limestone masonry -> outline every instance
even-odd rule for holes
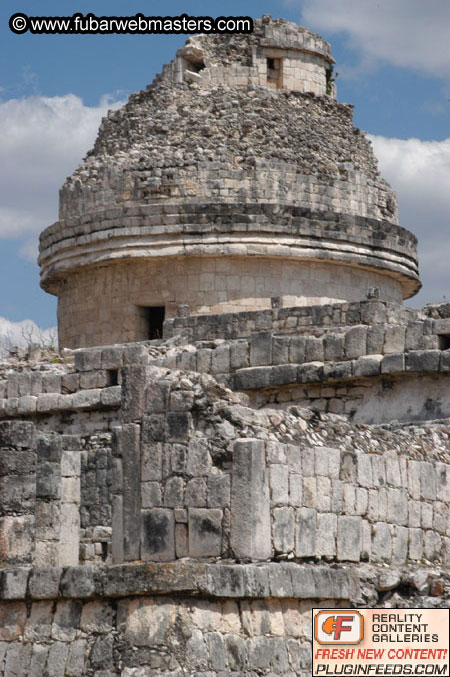
[[[192,314],[232,312],[270,308],[270,298],[277,295],[285,306],[364,300],[369,287],[378,287],[381,299],[399,303],[419,290],[415,236],[398,225],[396,195],[379,174],[370,143],[352,123],[352,106],[336,103],[329,44],[305,29],[282,21],[258,20],[254,35],[192,37],[149,89],[130,96],[129,103],[103,120],[94,148],[61,190],[60,220],[42,233],[40,251],[42,286],[58,297],[60,345],[74,348],[145,339],[161,325],[152,309],[160,308],[167,318],[176,316],[178,305],[188,305]]]
[[[0,675],[60,677],[207,677],[310,676],[312,607],[447,608],[450,600],[450,303],[440,303],[417,311],[400,304],[419,289],[415,236],[398,225],[396,195],[379,174],[369,141],[352,123],[352,106],[337,103],[329,44],[300,26],[263,16],[252,35],[203,35],[191,38],[150,86],[103,120],[94,148],[61,190],[60,220],[41,234],[40,261],[43,288],[58,296],[60,355],[37,349],[16,353],[0,365]]]

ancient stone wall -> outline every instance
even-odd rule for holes
[[[75,371],[69,366],[49,367],[48,371],[13,372],[0,382],[0,417],[41,414],[49,417],[49,425],[55,425],[51,418],[59,412],[86,412],[91,420],[90,433],[102,422],[103,428],[108,425],[120,403],[120,369],[136,357],[157,366],[210,374],[221,383],[235,390],[247,391],[255,405],[289,406],[290,401],[333,413],[346,413],[355,420],[371,423],[395,419],[407,421],[440,418],[450,415],[447,381],[450,367],[447,343],[450,335],[450,320],[443,318],[432,319],[422,312],[373,299],[364,302],[306,307],[278,308],[258,312],[173,318],[165,322],[164,333],[173,341],[93,349],[76,353]],[[71,417],[67,416],[64,432],[71,433]]]
[[[333,569],[327,566],[282,563],[259,565],[201,565],[184,562],[175,564],[82,567],[7,570],[0,573],[0,674],[68,676],[176,677],[191,675],[206,677],[227,677],[231,675],[283,675],[306,677],[311,671],[311,607],[345,608],[355,604],[363,606],[380,603],[415,608],[439,606],[446,602],[440,595],[446,588],[443,570],[423,568],[413,572],[405,568],[376,571],[368,567]]]
[[[293,402],[338,414],[345,413],[357,422],[376,423],[394,419],[408,421],[448,417],[450,413],[450,405],[448,385],[449,357],[447,348],[450,325],[448,318],[432,319],[422,312],[373,300],[350,304],[325,305],[307,308],[278,308],[268,311],[216,316],[214,323],[210,316],[179,317],[165,322],[165,332],[170,336],[174,332],[182,332],[190,342],[180,349],[176,357],[169,351],[158,363],[210,373],[221,382],[234,389],[247,391],[255,406],[272,405],[284,408]]]
[[[58,300],[59,328],[59,339],[64,346],[75,348],[91,345],[107,345],[113,342],[148,340],[150,333],[149,307],[164,306],[166,318],[176,317],[178,305],[188,305],[192,313],[233,313],[270,307],[270,297],[276,295],[288,306],[306,303],[327,303],[338,300],[356,300],[364,296],[369,286],[382,287],[384,299],[400,302],[402,295],[401,284],[394,278],[348,266],[327,264],[319,262],[297,262],[280,258],[212,257],[191,257],[183,256],[168,269],[165,259],[141,260],[98,267],[72,274],[70,284],[61,289]],[[330,299],[330,293],[334,293],[336,298]]]
[[[247,565],[224,565],[216,572],[213,565],[195,565],[186,562],[174,565],[102,567],[27,569],[8,570],[1,573],[0,610],[0,671],[4,675],[20,674],[80,677],[86,675],[161,676],[249,674],[306,675],[311,662],[309,647],[311,604],[343,606],[359,592],[358,579],[344,570],[333,572],[324,567],[267,564],[257,568]]]
[[[271,350],[272,362],[285,353],[280,338],[265,331],[242,339],[210,341],[211,349],[188,343],[179,336],[167,340],[80,350],[53,364],[13,362],[3,367],[0,439],[0,674],[123,676],[201,675],[215,677],[237,674],[306,676],[310,669],[311,607],[408,605],[445,607],[450,594],[445,578],[450,559],[449,503],[450,469],[447,423],[354,426],[344,417],[290,405],[278,410],[270,405],[255,409],[246,395],[227,390],[205,371],[207,365],[231,369],[244,343],[251,361]],[[345,331],[360,330],[361,313],[370,311],[363,303],[340,308]],[[443,332],[446,320],[417,320],[417,312],[405,309],[398,315]],[[374,301],[382,327],[388,332],[395,307]],[[309,318],[326,325],[326,309],[309,310]],[[307,336],[284,334],[289,341]]]
[[[7,399],[3,415],[24,416],[23,399],[33,423],[1,422],[3,445],[3,542],[33,532],[33,543],[25,538],[23,547],[11,549],[13,558],[23,551],[26,561],[49,565],[104,561],[115,561],[145,559],[166,561],[181,557],[229,557],[265,559],[281,551],[296,557],[329,556],[342,560],[371,558],[370,538],[360,536],[365,530],[375,538],[374,525],[384,523],[384,533],[403,534],[402,549],[414,539],[427,547],[428,560],[445,556],[447,520],[439,516],[448,500],[445,465],[426,456],[404,454],[399,467],[388,446],[369,455],[306,444],[301,436],[288,444],[275,436],[272,442],[240,437],[235,425],[266,425],[270,422],[263,410],[237,409],[237,420],[229,418],[233,410],[227,404],[211,426],[204,419],[211,405],[210,390],[215,381],[194,371],[180,381],[179,372],[168,372],[147,364],[153,360],[143,346],[77,352],[74,378],[94,384],[95,364],[121,365],[125,356],[134,354],[135,366],[121,367],[122,386],[92,388],[72,394],[47,393]],[[104,405],[111,389],[121,390],[122,425],[115,418],[92,420],[92,412],[118,406],[117,399]],[[70,413],[77,413],[78,435],[39,431],[62,425]],[[338,534],[350,535],[352,523],[356,534],[353,554],[350,558]],[[303,517],[315,524],[305,529],[298,527]],[[404,556],[388,550],[385,542],[384,558]],[[253,538],[241,530],[245,516]],[[430,557],[430,543],[437,543],[436,557]],[[330,511],[330,495],[341,508]],[[408,534],[406,528],[432,531]],[[207,348],[198,354],[206,364]],[[11,374],[11,384],[17,383],[19,374]],[[414,359],[419,351],[410,351],[406,356]],[[290,416],[286,402],[286,411],[277,415]],[[425,351],[431,357],[441,351]],[[187,354],[179,349],[180,360]],[[83,407],[73,408],[79,400]]]

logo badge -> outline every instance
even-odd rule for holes
[[[362,640],[364,636],[364,621],[363,616],[357,611],[336,609],[334,610],[322,610],[317,613],[314,618],[314,638],[320,644],[334,645],[339,644],[352,645],[359,644]]]

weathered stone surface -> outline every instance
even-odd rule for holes
[[[353,375],[353,362],[348,360],[347,361],[330,363],[323,366],[323,379],[328,381],[329,380],[341,380],[349,378]]]
[[[146,405],[146,388],[147,380],[151,375],[146,367],[138,366],[128,366],[121,369],[122,391],[122,417],[124,422],[131,422],[141,417],[145,411]]]
[[[395,570],[382,571],[378,577],[377,585],[377,589],[383,592],[394,589],[400,584],[401,578],[399,570],[393,569]]]
[[[405,368],[405,357],[403,353],[393,353],[384,356],[381,363],[381,373],[385,374],[402,372]]]
[[[436,478],[435,471],[431,463],[422,463],[420,470],[420,482],[421,492],[422,498],[426,499],[435,500],[436,498]]]
[[[26,595],[28,578],[30,573],[30,568],[17,568],[10,570],[5,570],[0,573],[0,599],[9,600],[24,599]]]
[[[251,367],[247,369],[242,369],[236,372],[234,379],[234,388],[238,390],[249,390],[269,387],[272,371],[271,367]]]
[[[298,370],[297,379],[299,383],[308,383],[319,382],[323,380],[324,372],[324,367],[323,363],[319,362],[310,362],[299,366]]]
[[[408,550],[409,530],[406,528],[400,526],[396,526],[394,530],[393,545],[393,553],[392,560],[394,564],[404,564],[408,556]]]
[[[75,639],[80,622],[82,604],[80,601],[70,600],[62,600],[57,602],[51,632],[52,639],[64,641],[72,641]]]
[[[354,359],[366,354],[367,327],[363,326],[355,326],[346,332],[345,337],[345,354],[348,359]]]
[[[183,412],[170,412],[167,416],[168,437],[173,440],[184,441],[188,434],[191,427],[191,419],[190,414]]]
[[[169,509],[157,508],[141,510],[141,552],[140,557],[145,560],[164,561],[175,559],[175,529],[173,511]]]
[[[36,644],[33,646],[33,650],[30,663],[29,672],[29,677],[37,677],[42,674],[43,674],[47,660],[49,651],[48,647],[42,645]]]
[[[16,644],[14,643],[9,646],[6,656],[4,669],[6,675],[14,675],[27,674],[31,658],[32,646],[28,644]]]
[[[372,326],[369,325],[367,331],[367,354],[381,354],[383,350],[384,338],[384,327],[376,324]],[[387,312],[384,306],[384,314]]]
[[[315,510],[310,508],[303,508],[297,511],[297,522],[295,551],[298,557],[310,557],[316,555],[316,541],[317,519],[317,514]]]
[[[222,508],[230,504],[230,475],[221,475],[219,476],[212,476],[208,478],[208,507],[213,508]]]
[[[392,552],[392,539],[389,525],[382,523],[377,523],[373,526],[372,533],[372,559],[376,562],[388,562],[391,560]]]
[[[250,366],[256,366],[267,365],[272,364],[272,336],[271,332],[257,332],[259,333],[252,334],[250,342]]]
[[[235,370],[245,368],[249,366],[249,351],[248,342],[244,340],[241,341],[233,342],[230,348],[230,369]]]
[[[4,563],[12,565],[17,564],[31,564],[34,544],[34,527],[35,521],[33,515],[23,515],[21,516],[8,516],[0,517],[0,560]]]
[[[60,584],[62,593],[65,597],[78,598],[88,598],[100,593],[99,573],[95,568],[83,566],[74,566],[66,569],[62,575]]]
[[[421,351],[419,350],[412,350],[407,353],[406,358],[406,371],[436,371],[439,369],[440,351],[436,350]]]
[[[94,369],[100,369],[102,365],[101,362],[102,350],[98,348],[89,348],[91,349],[76,350],[74,353],[75,367],[76,371],[80,371],[80,372],[93,370]]]
[[[29,580],[28,586],[31,597],[35,599],[55,599],[58,595],[62,571],[62,569],[58,567],[40,567],[32,570]]]
[[[316,551],[318,556],[325,557],[334,557],[336,553],[337,517],[335,514],[329,513],[319,513],[317,516],[317,530]]]
[[[405,348],[405,327],[401,326],[388,326],[385,333],[384,348],[384,354],[398,353],[402,353]]]
[[[59,641],[52,644],[49,650],[46,666],[46,670],[49,677],[57,677],[62,674],[64,674],[67,658],[69,651],[69,645],[65,642],[59,642]]]
[[[276,551],[285,553],[294,551],[295,531],[295,515],[294,508],[284,507],[274,509],[273,534],[273,539],[274,547]]]
[[[344,356],[344,336],[340,335],[333,335],[329,334],[324,339],[324,360],[329,361],[337,362],[343,360]]]
[[[97,408],[101,401],[101,396],[102,392],[100,389],[96,388],[97,389],[81,390],[73,394],[71,398],[72,407],[77,410]],[[42,403],[42,410],[52,409],[51,403]],[[57,403],[58,407],[60,409],[62,400],[58,398]],[[38,411],[40,407],[40,397],[38,400]],[[48,399],[51,396],[47,396]]]
[[[141,465],[140,440],[140,431],[138,426],[133,424],[127,424],[122,426],[121,432],[117,431],[116,439],[118,446],[116,454],[122,461],[123,483],[122,493],[123,507],[123,555],[125,560],[130,561],[138,559],[139,555],[140,511],[140,487]]]
[[[33,446],[35,432],[35,428],[32,422],[22,421],[0,421],[0,447],[29,448]]]
[[[278,464],[271,464],[269,471],[269,479],[271,500],[273,504],[287,504],[289,501],[289,491],[288,468],[286,465]]]
[[[26,607],[24,602],[5,602],[0,605],[0,641],[5,641],[10,642],[18,639],[22,635],[26,618]]]
[[[297,365],[289,365],[285,365],[275,366],[271,368],[270,377],[270,386],[281,386],[286,385],[297,382]]]
[[[361,517],[346,516],[338,517],[337,536],[337,560],[359,561],[361,549]]]
[[[305,356],[306,340],[304,336],[299,335],[295,335],[291,337],[289,348],[289,362],[296,364],[299,364],[305,361]]]
[[[189,511],[189,552],[192,557],[198,557],[219,556],[221,553],[222,529],[222,511],[218,509],[213,509],[191,508]]]
[[[66,673],[72,677],[80,677],[84,674],[87,650],[87,641],[82,639],[78,639],[70,643],[69,652],[66,665]]]
[[[103,592],[106,597],[119,597],[141,595],[146,593],[165,594],[172,592],[197,592],[201,585],[204,585],[206,572],[195,563],[184,560],[179,562],[163,563],[130,564],[114,566],[109,568],[103,572]]]
[[[368,355],[359,357],[355,362],[353,372],[355,376],[377,376],[380,372],[380,364],[382,364],[383,357],[380,355]]]
[[[269,487],[268,476],[265,463],[265,450],[263,441],[248,439],[237,441],[234,446],[233,455],[231,502],[232,517],[231,526],[231,545],[238,558],[263,559],[270,557],[271,551],[270,528]]]

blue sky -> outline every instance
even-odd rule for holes
[[[399,193],[401,224],[415,232],[420,238],[421,270],[424,289],[413,303],[417,307],[450,295],[448,264],[450,253],[449,223],[450,203],[450,80],[450,3],[446,0],[298,0],[214,3],[186,2],[125,2],[97,0],[93,2],[4,0],[1,7],[0,72],[0,156],[0,317],[13,323],[29,318],[44,328],[56,324],[56,300],[39,289],[36,247],[38,232],[57,219],[58,189],[92,144],[100,120],[108,107],[147,85],[165,62],[169,62],[187,36],[158,36],[14,35],[8,28],[9,15],[19,11],[35,16],[68,15],[78,12],[100,15],[130,15],[140,12],[146,15],[248,15],[257,17],[267,13],[300,23],[329,39],[337,65],[338,100],[355,104],[355,124],[370,133],[383,174]]]

